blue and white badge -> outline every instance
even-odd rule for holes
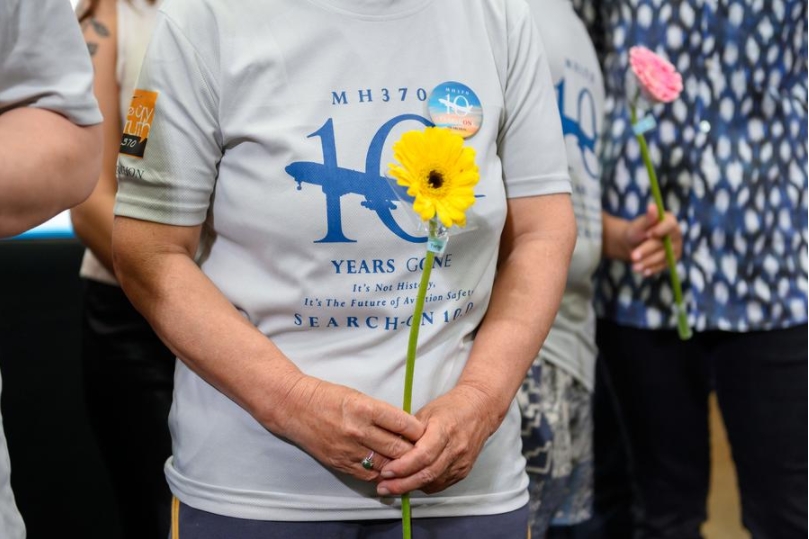
[[[467,86],[458,82],[450,81],[439,84],[433,89],[428,100],[428,110],[430,118],[437,127],[447,128],[465,138],[473,136],[480,128],[483,118],[483,113],[480,101],[475,93]]]

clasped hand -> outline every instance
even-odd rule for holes
[[[485,442],[497,427],[482,392],[470,387],[459,386],[429,403],[413,416],[390,404],[373,398],[350,388],[309,377],[304,377],[290,390],[285,403],[287,421],[283,422],[280,434],[293,441],[324,465],[361,480],[377,482],[377,491],[380,496],[399,495],[416,490],[433,493],[443,490],[464,478],[470,471]],[[367,470],[362,464],[362,460],[373,452],[372,467]]]

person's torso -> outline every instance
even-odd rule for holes
[[[685,89],[679,100],[652,108],[658,126],[646,134],[667,208],[675,214],[685,229],[683,255],[679,265],[692,326],[699,330],[713,329],[740,331],[787,327],[807,321],[807,137],[806,2],[795,0],[776,2],[678,0],[658,6],[653,2],[603,2],[600,15],[608,36],[604,58],[607,87],[607,135],[604,150],[604,207],[608,212],[630,218],[642,212],[650,198],[646,172],[628,122],[625,88],[628,48],[641,44],[665,55],[683,75]],[[649,279],[633,274],[628,263],[606,262],[600,270],[597,303],[599,315],[635,327],[675,327],[668,273]]]
[[[588,388],[593,388],[595,358],[595,318],[593,306],[593,275],[600,261],[602,236],[600,172],[598,154],[603,123],[604,103],[604,86],[596,53],[585,27],[573,9],[570,0],[529,0],[534,18],[546,47],[562,122],[573,189],[572,198],[577,226],[577,241],[570,265],[564,296],[553,326],[542,348],[541,357],[567,370]]]
[[[516,2],[442,2],[415,0],[390,4],[351,2],[250,2],[236,9],[212,1],[204,9],[216,9],[215,52],[201,51],[201,58],[216,58],[218,132],[224,152],[220,160],[200,257],[200,266],[233,304],[307,374],[360,389],[375,397],[400,406],[410,325],[420,323],[413,410],[452,388],[465,364],[474,335],[488,305],[501,233],[506,216],[506,191],[498,147],[499,137],[509,120],[503,99],[509,71],[508,59],[519,45],[508,33]],[[395,518],[399,510],[374,495],[374,486],[332,473],[296,447],[270,433],[183,365],[178,366],[172,421],[176,455],[167,470],[173,487],[198,500],[217,498],[216,508],[250,518]],[[391,145],[404,132],[431,124],[430,102],[436,114],[482,112],[482,120],[469,116],[481,129],[466,141],[475,148],[481,177],[466,228],[453,235],[433,268],[422,318],[414,322],[412,313],[425,252],[424,234],[390,188],[385,172],[392,160]],[[414,492],[414,505],[423,517],[507,510],[527,500],[519,437],[519,412],[513,404],[502,427],[490,440],[469,477],[442,493],[428,497]],[[171,143],[160,139],[159,114],[151,124],[150,146]],[[239,508],[223,509],[222,500],[240,498]],[[530,148],[535,157],[548,149]]]

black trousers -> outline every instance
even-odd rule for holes
[[[87,280],[85,286],[82,337],[83,379],[86,405],[91,425],[112,481],[124,539],[166,538],[169,532],[171,495],[163,471],[163,465],[171,453],[171,441],[167,420],[172,399],[175,356],[164,346],[146,321],[132,306],[120,288]]]
[[[728,435],[739,482],[743,523],[754,539],[786,539],[807,537],[807,325],[766,332],[733,333],[714,331],[698,333],[689,341],[680,341],[675,331],[653,331],[622,327],[600,319],[598,324],[599,366],[594,404],[595,514],[593,520],[577,528],[570,537],[585,538],[697,539],[705,519],[710,470],[710,445],[708,395],[714,389]]]

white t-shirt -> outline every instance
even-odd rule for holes
[[[62,114],[78,125],[98,124],[102,119],[92,89],[92,67],[86,46],[83,42],[78,24],[69,2],[65,0],[0,0],[0,114],[18,107],[28,106],[51,110]],[[0,536],[4,539],[21,539],[25,537],[25,527],[16,506],[10,484],[10,467],[6,441],[0,417]]]
[[[561,128],[546,58],[526,5],[522,0],[245,1],[236,8],[226,0],[173,0],[161,9],[141,73],[120,158],[116,214],[177,225],[205,225],[200,267],[243,314],[307,374],[346,385],[401,407],[409,325],[425,247],[423,235],[409,225],[409,209],[397,204],[383,175],[392,159],[391,146],[403,132],[429,124],[428,100],[436,87],[445,111],[474,114],[478,100],[483,113],[479,131],[466,141],[476,149],[481,178],[465,232],[454,235],[433,270],[420,331],[413,400],[414,411],[454,386],[463,368],[490,297],[500,236],[506,215],[506,198],[570,192]],[[330,471],[293,444],[271,434],[246,412],[179,362],[170,421],[175,450],[166,472],[173,492],[185,503],[217,514],[264,520],[331,520],[399,518],[398,500],[377,498],[374,485]],[[513,403],[502,426],[489,440],[468,478],[433,496],[413,493],[415,518],[500,513],[516,509],[527,503],[527,479],[520,450],[519,411]]]
[[[598,60],[587,30],[573,9],[570,0],[527,0],[544,43],[548,45],[548,59],[559,106],[573,187],[572,199],[577,223],[578,236],[570,266],[565,291],[558,314],[540,353],[541,358],[563,368],[589,389],[593,390],[597,350],[595,342],[595,313],[592,302],[593,294],[593,275],[601,259],[602,239],[600,170],[598,159],[598,145],[603,124],[604,106],[604,84]]]
[[[157,11],[157,3],[152,4],[145,0],[116,0],[117,18],[117,33],[116,79],[121,90],[119,96],[120,118],[123,125],[127,116],[130,103],[145,52],[151,36],[151,31]],[[118,285],[117,278],[98,259],[90,249],[85,249],[80,271],[82,277],[112,285]]]

